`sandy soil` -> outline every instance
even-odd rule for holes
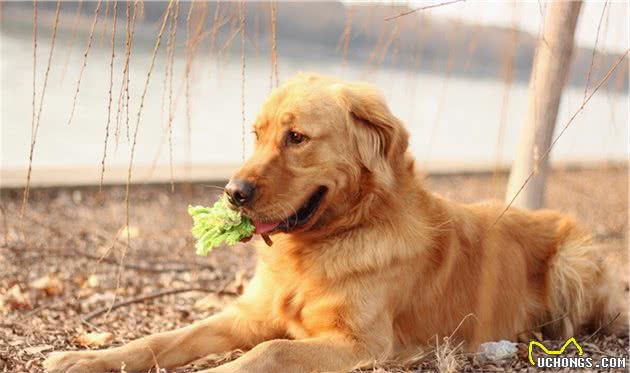
[[[126,235],[118,230],[125,225],[125,188],[121,186],[105,187],[101,193],[97,187],[37,189],[32,191],[21,232],[19,214],[22,195],[20,190],[3,190],[0,229],[0,372],[42,372],[41,362],[48,353],[55,350],[82,349],[86,341],[80,337],[88,332],[111,333],[111,338],[104,341],[101,347],[115,346],[141,336],[182,326],[210,315],[232,299],[232,295],[217,296],[212,290],[224,289],[229,293],[238,293],[253,270],[255,259],[248,245],[218,249],[205,258],[195,256],[189,231],[191,222],[185,208],[189,203],[211,204],[219,190],[215,186],[196,184],[191,186],[177,185],[173,194],[168,185],[132,185],[130,207],[131,247],[124,256],[125,271],[119,271]],[[593,170],[557,170],[551,175],[547,195],[548,206],[576,216],[587,224],[599,239],[626,248],[628,241],[628,169],[619,167]],[[504,191],[506,175],[459,175],[428,177],[429,188],[456,200],[467,202],[500,197]],[[427,358],[408,371],[439,369],[441,364],[456,362],[459,370],[469,371],[514,369],[535,371],[527,361],[527,344],[519,344],[519,355],[503,363],[481,364],[472,356],[456,352],[438,359],[435,351],[429,349]],[[587,355],[595,357],[603,355],[627,355],[628,340],[599,334],[578,337]],[[106,313],[112,302],[134,301]],[[394,367],[384,367],[375,371],[401,371]],[[194,367],[185,367],[175,372],[192,372]],[[211,361],[199,364],[206,367],[215,363]]]

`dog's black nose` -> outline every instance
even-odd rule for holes
[[[226,185],[225,189],[225,193],[227,194],[229,202],[236,206],[243,206],[247,204],[252,201],[254,196],[255,190],[255,186],[250,182],[243,180],[237,180],[232,180]]]

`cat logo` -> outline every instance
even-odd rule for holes
[[[550,350],[545,346],[541,343],[537,341],[529,341],[528,354],[529,362],[535,366],[536,364],[533,358],[532,354],[534,346],[537,346],[542,350],[544,354],[552,356],[557,355],[561,355],[570,344],[573,344],[577,348],[578,352],[578,356],[583,356],[583,351],[580,345],[579,345],[574,337],[571,337],[565,342],[559,350]]]

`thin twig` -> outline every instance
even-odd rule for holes
[[[374,47],[370,53],[369,57],[366,64],[366,73],[371,75],[372,66],[374,61],[376,61],[378,53],[383,47],[383,44],[386,43],[385,38],[389,26],[385,23],[381,23],[380,30],[375,43],[374,42]]]
[[[125,269],[130,269],[143,272],[156,273],[179,272],[189,272],[193,271],[195,266],[198,269],[202,268],[205,270],[213,270],[213,267],[209,265],[205,266],[191,262],[190,265],[172,266],[165,266],[161,263],[157,262],[151,262],[146,265],[133,263],[125,263]],[[118,261],[110,258],[93,255],[82,251],[65,248],[56,250],[50,247],[40,249],[47,251],[48,255],[59,257],[76,258],[79,256],[93,261],[106,263],[114,265],[118,265]]]
[[[597,85],[571,117],[543,154],[539,158],[539,162],[540,162],[546,159],[557,142],[562,136],[574,120],[584,109],[586,105],[603,84],[607,81],[612,74],[624,60],[630,51],[628,48],[621,56]],[[518,190],[504,209],[491,225],[489,229],[492,229],[510,208],[516,199],[531,179],[536,174],[536,170],[533,170],[528,176]]]
[[[499,121],[494,169],[492,176],[492,181],[493,189],[497,190],[498,184],[498,177],[502,154],[507,116],[508,110],[508,106],[512,84],[514,77],[514,68],[516,61],[516,53],[518,45],[519,34],[515,12],[513,12],[513,24],[508,37],[505,50],[509,53],[507,58],[504,61],[504,70],[503,70],[505,82],[503,91],[502,100],[499,116]]]
[[[192,1],[190,5],[186,20],[185,66],[184,75],[184,95],[185,117],[185,133],[186,133],[184,146],[185,150],[185,161],[184,172],[186,181],[190,182],[191,143],[192,141],[191,109],[190,90],[190,73],[192,68],[193,54],[193,43],[191,33],[192,24],[191,19],[196,2]]]
[[[593,48],[591,61],[584,90],[584,96],[583,101],[587,97],[591,76],[594,65],[597,49],[600,34],[600,30],[601,26],[605,13],[608,4],[608,0],[606,0],[603,7],[598,24],[597,28],[596,37]]]
[[[555,318],[545,322],[532,327],[527,329],[525,329],[516,333],[517,336],[526,333],[533,331],[535,331],[546,326],[557,322],[565,318],[568,314],[568,312],[565,312],[565,313]]]
[[[194,59],[200,41],[208,11],[207,3],[202,3],[201,14],[195,11],[195,19],[196,23],[194,33],[192,29],[192,18],[194,1],[190,7],[187,18],[186,49],[186,60],[184,81],[185,85],[185,104],[186,126],[186,133],[185,144],[186,154],[185,171],[186,179],[190,184],[190,176],[192,160],[192,108],[190,96],[191,84],[191,76]]]
[[[130,7],[129,2],[127,2],[126,13],[127,20],[126,31],[126,41],[125,60],[122,77],[121,89],[118,100],[116,122],[116,147],[119,143],[119,135],[120,125],[119,116],[124,106],[125,110],[126,137],[129,142],[129,104],[130,100],[129,87],[130,66],[129,62],[135,33],[137,14],[138,16],[138,2],[134,1],[133,15],[130,18]]]
[[[48,80],[55,44],[61,6],[61,1],[58,0],[55,13],[55,17],[51,39],[51,45],[48,58],[40,100],[37,114],[35,118],[35,124],[32,128],[31,140],[29,154],[29,163],[22,207],[20,216],[22,217],[27,204],[30,191],[30,184],[32,172],[32,165],[37,136],[40,125],[42,110],[43,110],[45,93],[47,88]],[[36,92],[35,87],[35,68],[34,66],[33,81],[33,99],[34,101]],[[35,106],[33,106],[33,110],[35,110]],[[34,59],[35,57],[35,50],[34,52]]]
[[[106,254],[99,256],[78,250],[75,244],[74,248],[56,249],[49,246],[43,247],[37,247],[36,250],[24,250],[21,246],[13,247],[7,246],[8,249],[19,253],[47,251],[50,255],[74,257],[81,256],[99,262],[104,262],[112,264],[120,264],[116,260],[107,258]],[[170,260],[168,264],[178,264],[182,265],[178,267],[162,268],[157,268],[165,264],[157,262],[146,262],[150,264],[147,267],[139,264],[125,264],[125,268],[134,269],[149,272],[182,272],[190,270],[190,267],[206,268],[212,270],[215,268],[211,265],[192,262],[179,262]],[[65,230],[59,228],[46,222],[35,216],[29,215],[24,215],[31,223],[49,231],[59,237],[64,237],[74,242],[90,244],[87,240],[77,240],[77,235]],[[125,244],[116,235],[112,235],[105,231],[100,231],[94,228],[90,233],[104,241],[113,242],[112,246],[116,244]],[[6,208],[0,202],[0,211],[6,213]],[[8,225],[5,219],[5,235],[8,236]],[[70,217],[64,215],[63,217],[69,219]],[[6,237],[7,242],[9,237]]]
[[[156,41],[153,52],[149,68],[146,78],[142,94],[140,98],[133,138],[127,176],[125,192],[125,226],[127,230],[127,244],[123,248],[117,279],[117,289],[119,285],[122,273],[122,268],[124,268],[124,259],[126,254],[127,248],[129,248],[131,239],[130,235],[129,200],[130,189],[135,151],[136,144],[141,121],[141,116],[144,105],[144,102],[147,92],[155,62],[156,57],[171,9],[173,4],[173,0],[170,0],[166,9]]]
[[[356,9],[356,7],[348,7],[346,13],[346,23],[344,27],[344,30],[340,38],[339,43],[337,49],[343,46],[342,51],[341,65],[345,66],[349,48],[352,32],[352,26]]]
[[[408,15],[416,12],[433,8],[435,8],[452,4],[467,1],[465,0],[451,0],[453,1],[449,1],[436,4],[429,5],[402,12],[394,16],[392,16],[385,18],[385,21],[389,21]]]
[[[116,122],[115,135],[116,151],[119,145],[120,123],[120,116],[121,112],[124,107],[123,94],[125,90],[125,83],[128,64],[128,58],[130,39],[131,26],[130,25],[131,18],[130,15],[130,1],[126,0],[125,12],[126,16],[125,39],[125,60],[123,64],[123,69],[122,80],[118,97],[117,104],[117,110],[115,122]]]
[[[160,291],[145,295],[132,298],[124,301],[118,302],[106,307],[103,307],[89,313],[82,318],[83,321],[89,321],[94,318],[110,311],[116,309],[136,303],[141,303],[145,301],[165,296],[188,292],[202,292],[215,293],[219,295],[238,296],[238,293],[222,289],[218,290],[194,287],[189,288],[175,289],[171,289]]]
[[[173,161],[172,123],[174,118],[173,95],[173,78],[174,56],[176,45],[177,29],[179,10],[179,0],[176,0],[175,12],[170,26],[169,35],[169,40],[170,48],[167,44],[168,55],[168,59],[167,63],[168,67],[167,73],[168,77],[168,123],[169,159],[169,177],[171,188],[171,192],[174,192]]]
[[[110,72],[109,91],[108,110],[106,126],[106,130],[104,144],[104,148],[103,157],[101,163],[101,173],[100,178],[99,191],[103,190],[102,189],[105,170],[105,164],[107,152],[107,148],[109,137],[109,130],[111,118],[111,111],[113,96],[112,98],[113,78],[114,67],[115,53],[115,49],[117,18],[117,14],[118,0],[115,0],[113,7],[113,26],[111,42],[111,49]]]
[[[603,329],[611,325],[621,314],[622,313],[617,313],[609,322],[605,324],[601,324],[591,335],[582,341],[582,342],[586,342],[590,340],[591,339]]]
[[[78,78],[71,111],[70,116],[68,121],[68,125],[70,125],[74,116],[75,111],[82,78],[87,62],[87,58],[93,41],[93,37],[96,26],[98,22],[98,18],[102,0],[99,0],[96,7],[87,45],[84,54],[83,63]]]
[[[4,246],[7,246],[9,241],[9,230],[8,225],[7,212],[1,200],[0,202],[0,213],[2,213],[3,220],[2,218],[3,232]]]
[[[36,92],[37,50],[38,20],[38,4],[37,0],[33,0],[33,24],[34,22],[33,31],[33,62],[32,85],[32,111],[31,134],[31,149],[29,158],[32,158],[32,152],[35,135],[36,115]],[[27,174],[26,186],[23,193],[23,198],[20,216],[20,225],[22,225],[25,210],[30,190],[29,187],[30,185],[31,169],[30,165]]]
[[[219,0],[216,3],[215,13],[214,14],[213,21],[213,25],[211,30],[210,49],[210,54],[211,56],[214,52],[216,41],[217,35],[219,28],[223,26],[225,23],[224,19],[219,26],[218,22],[221,6],[221,1]]]
[[[51,69],[51,64],[54,51],[61,6],[61,2],[62,1],[58,0],[55,13],[55,17],[51,39],[51,46],[49,52],[42,90],[39,103],[38,111],[36,121],[35,131],[32,139],[33,141],[32,145],[34,146],[40,124],[44,103],[44,99],[48,81],[49,74]],[[30,161],[32,162],[32,153]]]
[[[241,111],[242,119],[241,123],[242,141],[242,160],[245,161],[245,126],[246,122],[245,111],[245,77],[246,67],[245,44],[246,25],[245,14],[245,4],[243,0],[239,4],[239,14],[241,34]]]
[[[110,1],[106,1],[106,4],[103,23],[103,27],[100,38],[99,44],[102,46],[104,41],[104,38],[108,28],[109,19],[110,7]]]
[[[444,76],[437,106],[435,119],[429,134],[425,160],[425,164],[428,164],[437,132],[440,124],[444,104],[446,101],[446,95],[449,81],[455,66],[456,58],[456,49],[451,45],[448,53],[446,70]],[[454,21],[454,24],[452,34],[455,35],[459,33],[461,29],[462,21],[460,17]]]
[[[277,6],[276,1],[271,1],[271,58],[272,68],[270,82],[271,87],[278,87],[279,83],[278,64],[277,39]]]
[[[62,69],[61,76],[62,83],[66,74],[67,69],[73,50],[73,49],[77,36],[78,27],[82,18],[81,14],[83,6],[83,0],[79,0],[78,3],[76,12],[75,16],[75,20],[72,27],[72,35],[67,47],[68,52]]]

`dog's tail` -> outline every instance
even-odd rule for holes
[[[545,333],[558,338],[571,338],[576,334],[591,331],[621,335],[628,335],[628,330],[630,291],[627,255],[620,248],[594,243],[587,239],[573,239],[562,244],[551,263],[549,274],[548,291],[552,322],[543,329]]]

